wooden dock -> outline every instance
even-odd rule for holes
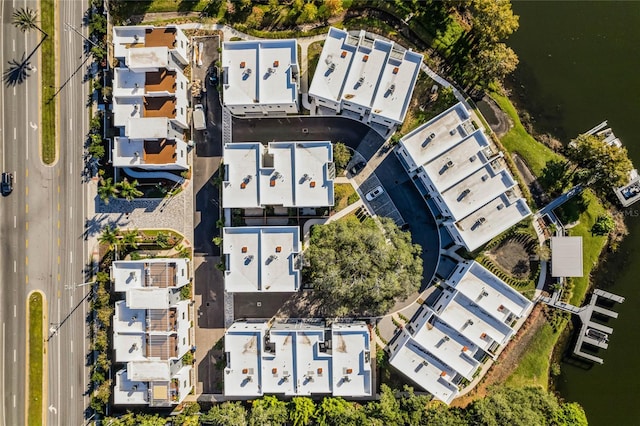
[[[591,320],[594,312],[612,318],[617,318],[619,314],[613,311],[596,305],[599,297],[619,303],[623,303],[626,298],[603,290],[595,289],[588,304],[581,307],[574,306],[559,300],[559,293],[555,292],[551,298],[541,296],[538,300],[548,305],[579,316],[582,324],[573,352],[576,355],[593,362],[603,364],[603,359],[594,355],[584,352],[582,348],[584,343],[603,349],[608,349],[608,336],[614,332],[612,328]]]

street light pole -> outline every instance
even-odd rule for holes
[[[98,45],[86,37],[74,27],[70,24],[66,22],[65,21],[65,26],[66,26],[71,29],[85,40],[92,44],[93,46],[98,47],[100,46]]]

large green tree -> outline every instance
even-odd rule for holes
[[[201,422],[206,425],[225,426],[246,426],[248,422],[247,410],[242,406],[240,402],[232,402],[228,401],[221,404],[216,404],[205,414],[200,417]]]
[[[367,424],[367,417],[360,406],[339,397],[325,397],[319,405],[316,414],[316,423],[320,426],[358,426]]]
[[[513,72],[517,67],[519,60],[514,51],[504,43],[495,43],[481,49],[477,54],[473,54],[470,60],[469,67],[469,71],[472,75],[472,78],[476,81],[486,85],[496,81],[502,81],[504,77]]]
[[[293,397],[290,406],[289,411],[291,423],[295,426],[303,426],[312,424],[316,409],[316,405],[314,401],[307,397]]]
[[[286,403],[273,396],[264,396],[263,398],[253,401],[249,422],[249,426],[280,426],[285,424],[289,417]]]
[[[305,280],[312,285],[316,296],[322,301],[322,313],[327,316],[378,315],[385,313],[394,305],[396,299],[405,298],[420,287],[423,271],[420,246],[412,244],[409,233],[401,231],[390,219],[384,218],[378,223],[372,220],[361,223],[356,220],[337,221],[324,225],[314,227],[311,234],[310,245],[304,255],[310,265],[305,270]]]
[[[505,39],[519,28],[519,17],[513,14],[510,0],[471,0],[469,3],[469,9],[472,16],[473,32],[478,40],[482,42],[494,43]]]
[[[568,147],[567,156],[574,164],[573,175],[575,180],[590,187],[601,196],[610,195],[612,187],[619,187],[628,182],[629,174],[633,167],[628,155],[626,148],[604,143],[599,136],[585,134],[577,137]]]

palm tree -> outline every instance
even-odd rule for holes
[[[98,187],[98,194],[101,200],[105,202],[105,205],[109,203],[110,198],[114,197],[115,198],[120,191],[119,191],[117,187],[113,182],[113,178],[106,178],[108,179],[100,178],[100,184]]]
[[[113,224],[109,224],[104,227],[102,234],[97,238],[100,243],[108,245],[110,251],[112,249],[116,246],[119,238],[119,231]]]
[[[36,29],[46,36],[47,35],[37,24],[37,12],[32,9],[28,8],[20,8],[13,12],[12,20],[12,24],[23,32],[30,31],[28,30]]]
[[[139,237],[138,231],[139,230],[136,229],[132,230],[128,230],[123,234],[122,239],[122,243],[126,246],[124,247],[129,247],[133,249],[137,249],[139,245],[138,239]]]
[[[144,193],[136,188],[139,186],[138,180],[134,180],[130,183],[125,177],[122,182],[119,183],[121,195],[128,201],[132,201],[134,198],[142,196]]]

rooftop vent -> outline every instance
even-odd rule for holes
[[[329,68],[331,71],[335,70],[336,66],[335,63],[331,63],[329,64]]]
[[[451,136],[455,135],[457,133],[457,129],[456,128],[452,128],[454,129],[450,130],[450,132],[449,132]]]
[[[436,136],[436,134],[435,133],[431,133],[429,136],[430,139],[434,139]]]
[[[240,66],[241,70],[243,68],[245,68],[246,64],[243,60],[241,63],[240,61]]]
[[[486,174],[482,176],[482,180],[483,182],[487,180],[488,180],[489,177],[488,174]]]
[[[273,67],[278,67],[279,65],[279,61],[277,60],[276,59],[273,63]]]
[[[498,210],[502,210],[504,208],[504,204],[502,203],[498,205],[497,208]]]
[[[275,249],[276,253],[280,253],[282,251],[282,247],[281,246],[277,246]]]
[[[360,84],[360,85],[364,83],[364,78],[365,80],[364,76],[361,76],[358,80],[358,84]]]
[[[444,371],[445,370],[441,371],[440,377],[444,377],[446,376],[446,372]]]
[[[474,155],[470,157],[469,160],[470,162],[474,162],[477,158],[477,157],[478,156]]]
[[[248,249],[248,248],[247,246],[243,246],[242,249],[242,253],[247,253]]]
[[[394,67],[393,72],[393,74],[397,74],[399,71],[399,67]]]
[[[316,186],[316,182],[315,181],[311,181],[310,183],[310,187],[313,188]]]
[[[363,58],[363,62],[367,62],[369,58],[369,55],[364,55]]]
[[[462,348],[462,352],[466,352],[468,349],[468,347],[467,346],[463,346]]]
[[[447,168],[451,168],[454,164],[452,160],[448,160],[446,164],[445,165]]]
[[[481,333],[480,337],[483,339],[487,337],[487,334],[483,332],[484,333]]]
[[[347,56],[347,52],[343,50],[341,53],[341,58],[345,58]]]
[[[137,42],[139,40],[139,36],[136,34],[134,34],[134,40]]]

